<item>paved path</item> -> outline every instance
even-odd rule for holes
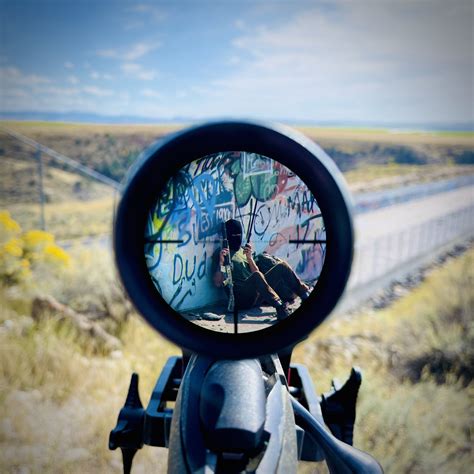
[[[474,232],[474,187],[470,186],[432,196],[392,206],[356,216],[355,220],[356,238],[356,249],[348,288],[356,288],[375,280],[381,281],[381,277],[396,269],[438,249],[463,236]]]
[[[383,235],[388,235],[397,231],[418,225],[435,218],[454,213],[457,210],[474,205],[474,186],[467,186],[455,190],[416,200],[383,208],[370,212],[362,214],[358,214],[355,219],[355,224],[358,242],[362,243],[367,242]]]
[[[466,175],[444,180],[415,184],[410,184],[402,186],[370,192],[359,192],[354,194],[355,208],[356,213],[370,212],[376,209],[423,198],[450,191],[463,187],[474,186],[474,174],[466,174]]]

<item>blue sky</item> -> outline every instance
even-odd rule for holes
[[[395,123],[408,124],[473,122],[473,7],[471,1],[345,1],[235,1],[231,0],[154,2],[115,0],[96,1],[76,0],[0,0],[0,107],[2,111],[83,112],[114,116],[129,115],[160,119],[183,117],[200,119],[227,116],[249,117],[299,121],[374,124]]]

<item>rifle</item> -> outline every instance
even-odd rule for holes
[[[235,306],[234,289],[233,285],[232,272],[232,263],[230,257],[230,250],[228,241],[227,236],[227,232],[225,222],[222,222],[222,233],[223,237],[222,244],[222,249],[227,249],[229,253],[225,256],[224,263],[224,268],[220,271],[224,270],[223,272],[226,276],[223,285],[229,289],[228,311],[234,312]]]
[[[258,203],[256,198],[255,201],[255,205],[253,209],[252,210],[252,205],[250,205],[250,213],[251,211],[246,237],[246,244],[250,243],[251,238],[254,225],[255,221],[257,205]]]
[[[244,247],[243,246],[244,249],[249,245],[251,241],[252,233],[255,221],[257,205],[258,203],[257,199],[254,200],[255,204],[253,208],[251,202],[250,207],[250,215],[246,236],[246,243]],[[253,253],[253,256],[255,256],[255,253]]]
[[[296,132],[282,127],[256,123],[231,121],[206,124],[183,131],[153,146],[145,153],[129,178],[117,210],[114,226],[114,247],[119,276],[136,308],[155,329],[183,349],[182,356],[171,357],[163,368],[152,393],[147,408],[143,408],[138,391],[138,374],[133,374],[125,404],[118,416],[117,426],[110,433],[109,448],[122,450],[125,474],[129,473],[135,453],[145,445],[168,447],[168,470],[169,474],[196,473],[296,473],[298,461],[325,461],[331,473],[358,473],[379,474],[383,471],[375,459],[352,446],[357,396],[362,379],[360,370],[353,368],[345,386],[334,385],[330,393],[318,397],[306,367],[291,362],[292,349],[328,316],[342,295],[350,273],[354,242],[350,200],[340,174],[330,159],[319,147]],[[289,317],[272,325],[255,326],[255,330],[235,334],[214,330],[212,324],[189,319],[186,312],[180,310],[184,297],[176,305],[173,293],[166,293],[167,274],[148,267],[143,245],[151,241],[143,232],[160,197],[156,190],[164,189],[177,170],[192,166],[198,158],[215,156],[216,150],[248,150],[277,161],[294,172],[314,196],[323,216],[325,232],[331,239],[326,248],[324,263],[313,292]],[[176,239],[161,240],[156,245],[175,245]],[[299,245],[315,245],[314,241],[297,240]],[[194,252],[202,251],[202,247],[195,245]],[[317,242],[326,245],[325,237]]]
[[[121,448],[125,474],[130,473],[134,454],[145,445],[169,448],[168,473],[177,474],[196,472],[220,472],[295,473],[298,461],[318,462],[325,460],[331,473],[350,473],[379,474],[383,472],[377,462],[369,455],[352,447],[352,429],[355,419],[355,405],[362,374],[354,367],[345,385],[321,397],[317,396],[307,368],[299,364],[290,364],[286,373],[280,359],[287,360],[287,354],[244,360],[220,360],[195,354],[191,356],[185,354],[169,358],[158,379],[146,410],[141,404],[138,389],[138,375],[133,373],[125,405],[119,415],[117,425],[110,434],[109,449]]]

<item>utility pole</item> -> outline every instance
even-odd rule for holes
[[[38,163],[39,186],[40,204],[40,228],[44,231],[46,230],[45,215],[44,211],[45,199],[43,183],[43,165],[41,149],[38,147],[36,151],[36,156]]]

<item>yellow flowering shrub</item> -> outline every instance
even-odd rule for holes
[[[39,230],[31,230],[23,233],[20,225],[13,219],[8,211],[0,211],[0,284],[9,286],[23,282],[27,282],[31,277],[35,267],[42,266],[52,270],[57,270],[70,265],[70,257],[62,248],[55,244],[53,235],[47,232]]]
[[[70,256],[65,250],[58,246],[54,244],[47,244],[44,248],[44,259],[46,262],[50,262],[54,264],[58,264],[66,266],[70,265]]]
[[[21,257],[23,254],[23,248],[21,239],[17,238],[12,238],[3,244],[3,250],[5,253],[14,257]]]
[[[53,243],[54,239],[53,235],[47,232],[40,230],[35,229],[25,232],[23,235],[23,240],[26,248],[33,250],[45,246],[46,244]]]
[[[16,234],[20,232],[21,228],[19,224],[11,217],[9,211],[0,211],[0,240],[4,240],[4,235],[12,234]]]

